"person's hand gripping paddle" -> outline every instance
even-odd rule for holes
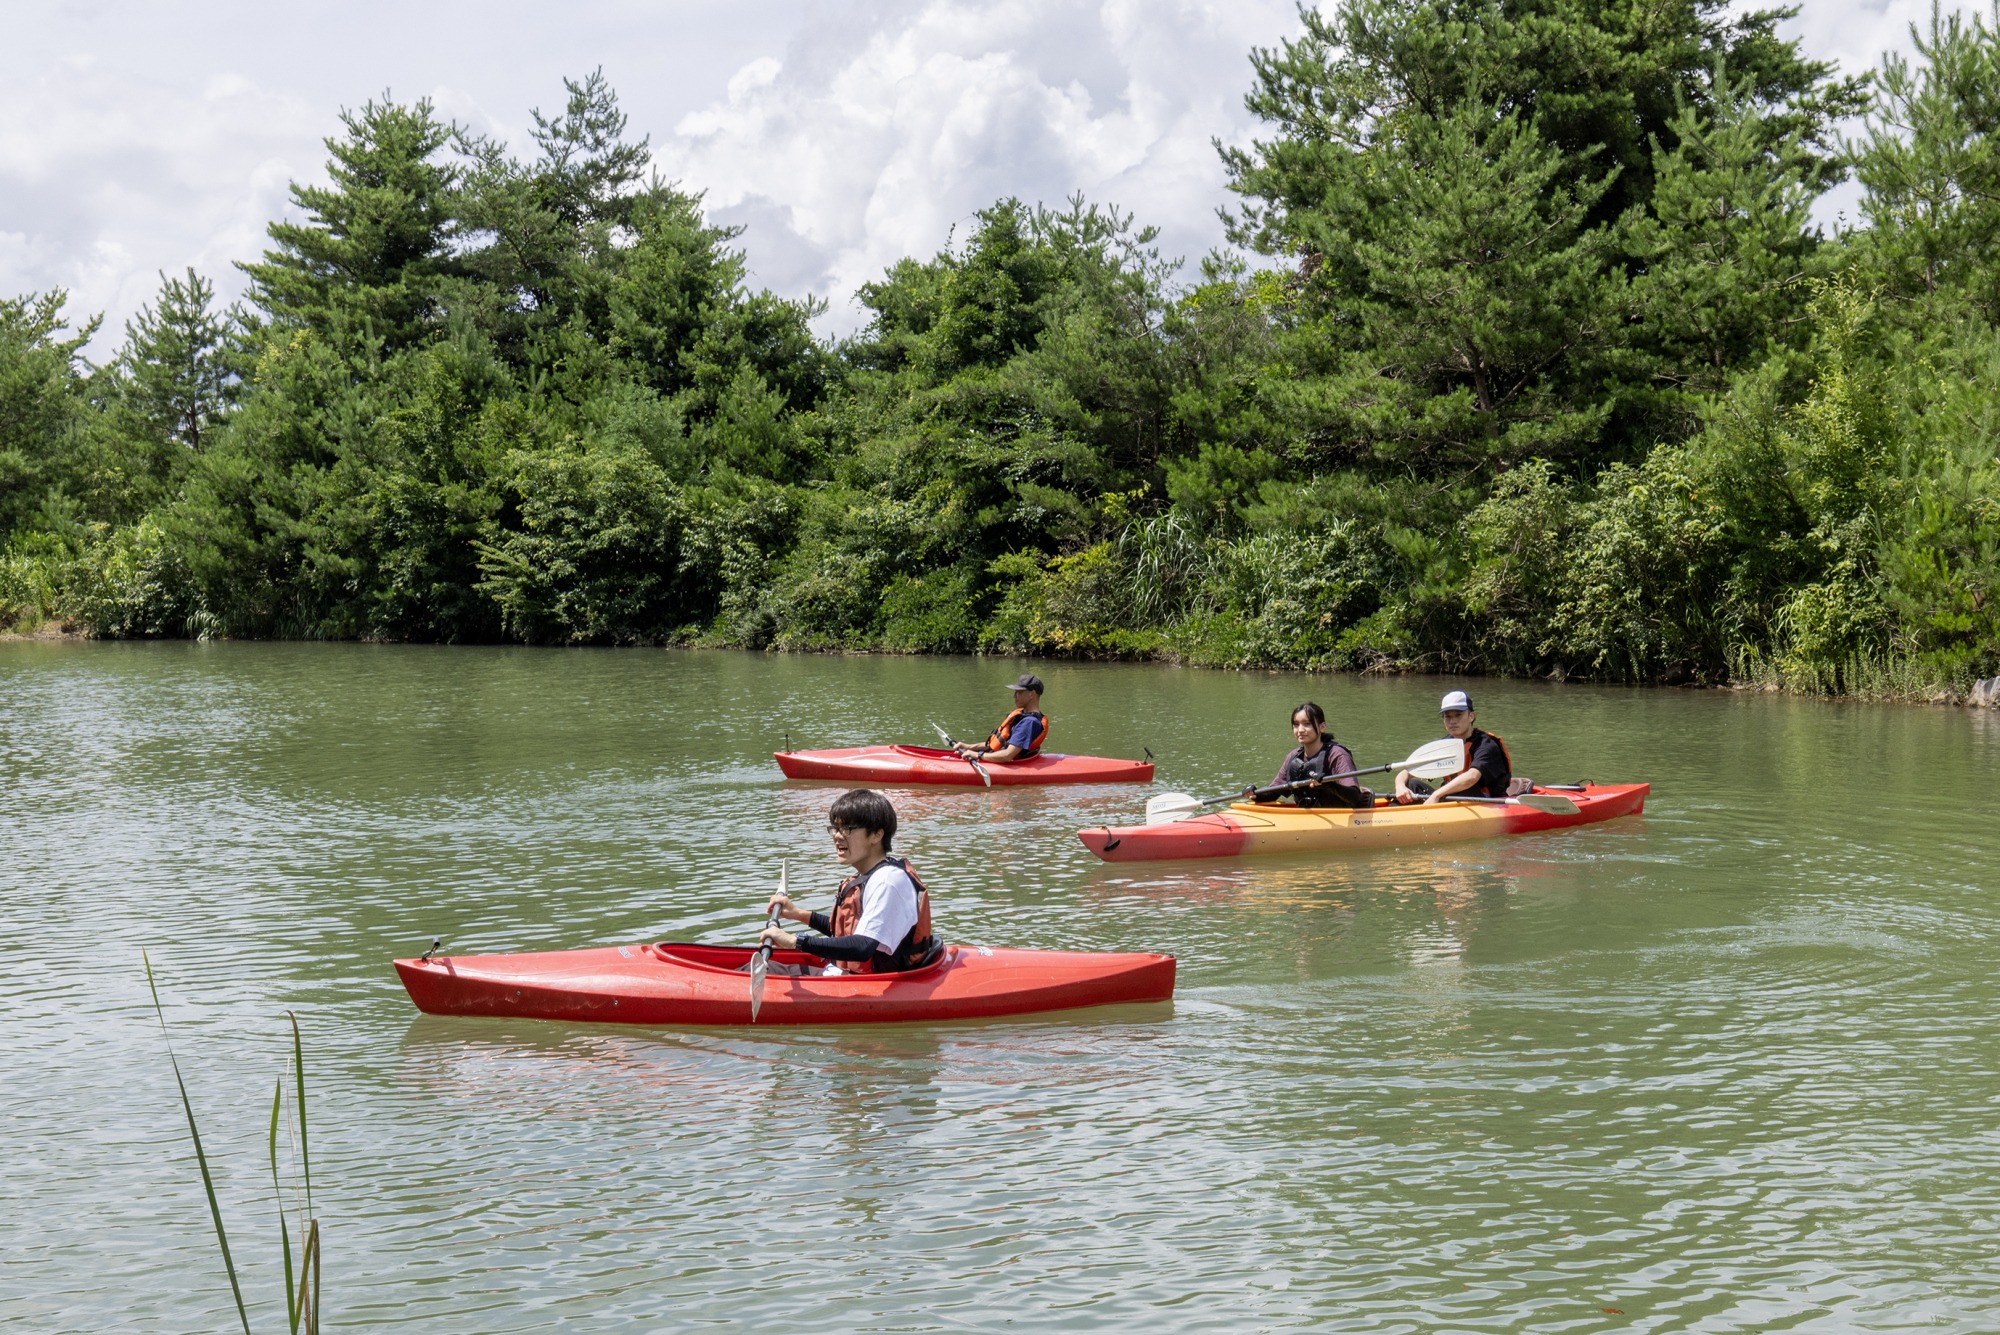
[[[1254,791],[1254,798],[1262,802],[1291,791],[1342,778],[1389,771],[1406,771],[1414,777],[1429,781],[1448,778],[1463,769],[1464,745],[1456,739],[1443,738],[1418,748],[1402,761],[1345,772]],[[1204,800],[1182,793],[1163,793],[1149,800],[1146,806],[1146,825],[1177,822],[1198,814],[1206,807],[1245,799],[1246,792],[1241,791]]]
[[[980,777],[984,785],[989,788],[993,785],[990,773],[981,765],[970,757],[961,755],[960,758],[965,760]],[[958,744],[940,725],[933,721],[930,725],[947,748],[955,751]]]
[[[750,1007],[751,1023],[755,1024],[760,1008],[764,990],[768,963],[772,950],[772,943],[765,939],[754,954],[750,966]],[[782,861],[778,896],[788,897],[788,861]],[[778,920],[778,911],[775,904],[771,906],[766,928],[776,927]]]

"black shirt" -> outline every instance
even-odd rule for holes
[[[1477,768],[1480,772],[1480,782],[1463,791],[1469,795],[1478,796],[1505,797],[1512,776],[1511,767],[1504,747],[1498,738],[1475,727],[1466,740],[1471,754],[1466,768]]]

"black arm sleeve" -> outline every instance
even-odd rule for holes
[[[813,931],[824,934],[831,934],[832,930],[830,915],[823,912],[814,912],[809,915],[807,926]]]
[[[797,937],[798,948],[825,959],[866,962],[878,951],[878,944],[871,938],[859,934],[840,937],[827,936]]]

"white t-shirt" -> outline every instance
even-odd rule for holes
[[[876,941],[878,953],[892,954],[918,922],[918,900],[914,884],[903,870],[885,861],[871,872],[861,890],[861,917],[853,932]],[[830,974],[840,972],[838,964],[831,964],[826,971]]]

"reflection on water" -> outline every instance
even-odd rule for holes
[[[926,738],[931,716],[966,734],[990,725],[1009,662],[335,646],[0,644],[0,937],[9,983],[0,1071],[1,1323],[20,1330],[220,1329],[233,1320],[137,958],[152,953],[261,1323],[277,1316],[260,1120],[286,1052],[285,1008],[304,1020],[331,1315],[345,1328],[539,1332],[558,1324],[950,1330],[1992,1330],[2000,1309],[1987,1243],[1999,1180],[1991,817],[2000,717],[1735,695],[1482,683],[1480,708],[1530,774],[1655,781],[1647,816],[1553,836],[1380,852],[1173,864],[1098,864],[1072,832],[1140,819],[1149,788],[900,791],[903,834],[952,939],[1024,946],[1168,950],[1182,959],[1176,1003],[961,1025],[684,1031],[415,1017],[386,963],[443,933],[459,953],[654,939],[750,940],[783,859],[798,897],[823,906],[840,877],[822,827],[836,788],[782,782],[772,749]],[[1318,698],[1364,765],[1403,755],[1434,733],[1437,684],[1043,663],[1065,748],[1160,758],[1162,788],[1217,793],[1272,772],[1297,698]]]

